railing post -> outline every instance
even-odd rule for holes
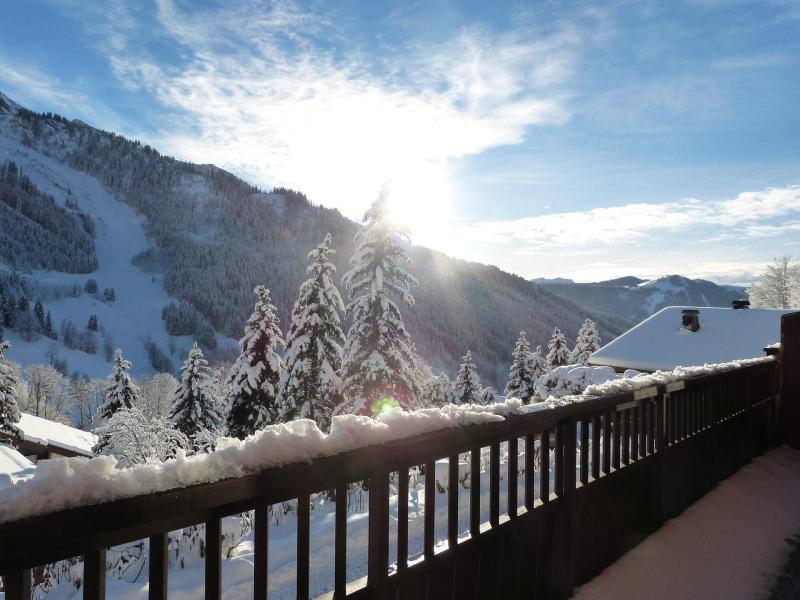
[[[666,500],[665,496],[666,484],[666,472],[665,468],[666,460],[665,454],[667,447],[666,424],[669,398],[670,394],[662,390],[654,399],[654,429],[655,471],[653,484],[654,520],[658,528],[666,522]]]
[[[576,479],[576,420],[572,417],[559,422],[557,428],[557,454],[560,458],[556,462],[557,481],[561,484],[556,489],[562,503],[558,543],[558,558],[559,565],[557,569],[558,576],[554,582],[553,596],[560,598],[570,598],[574,592],[576,555],[575,548],[575,501]]]
[[[84,587],[83,596],[84,600],[104,600],[106,588],[106,549],[100,549],[87,552],[84,556]]]
[[[779,430],[781,441],[795,448],[800,448],[800,312],[783,315],[781,319],[781,329],[780,374],[781,378],[780,391]]]
[[[167,596],[168,582],[168,533],[163,533],[151,536],[149,542],[149,569],[148,592],[148,600],[166,600]]]
[[[31,600],[31,596],[32,592],[31,585],[32,578],[30,569],[25,569],[3,575],[3,581],[5,592],[5,600]]]
[[[370,478],[369,487],[368,559],[368,593],[370,598],[377,600],[384,597],[385,587],[388,574],[389,515],[389,498],[388,494],[389,476],[387,472],[379,468]],[[426,499],[428,494],[427,487],[425,491]]]

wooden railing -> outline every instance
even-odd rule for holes
[[[253,595],[256,600],[267,599],[269,518],[268,506],[297,498],[296,597],[305,600],[310,594],[311,494],[334,491],[336,499],[346,498],[348,485],[363,481],[368,491],[368,560],[366,581],[347,581],[347,503],[336,502],[332,598],[568,598],[576,586],[586,581],[773,443],[779,433],[781,361],[777,360],[508,418],[502,421],[448,430],[264,471],[259,474],[68,510],[0,525],[0,565],[7,600],[30,600],[31,568],[58,560],[81,556],[84,563],[83,598],[93,600],[105,598],[106,548],[149,537],[149,599],[166,599],[168,586],[167,533],[193,524],[205,524],[205,599],[221,599],[221,518],[251,510],[255,512]],[[397,502],[396,561],[390,562],[390,478],[400,499],[409,497],[409,469],[421,465],[427,493],[436,489],[436,460],[448,460],[446,539],[438,543],[435,536],[436,503],[446,494],[425,493],[422,556],[409,557],[408,502]],[[481,519],[481,456],[488,457],[488,522]],[[458,489],[459,463],[464,454],[470,457],[469,489]],[[459,531],[459,494],[469,494],[467,531]],[[506,452],[504,490],[501,495],[501,444]]]

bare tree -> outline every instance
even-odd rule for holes
[[[781,256],[773,261],[760,276],[760,280],[746,291],[753,307],[766,308],[780,308],[784,309],[800,307],[800,264],[793,261],[791,256]]]
[[[66,378],[53,367],[39,364],[32,364],[27,367],[28,389],[27,406],[22,410],[43,418],[68,424],[70,423],[71,396],[68,387]]]

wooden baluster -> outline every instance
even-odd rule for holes
[[[615,470],[619,470],[620,466],[620,458],[621,440],[622,426],[621,411],[614,410],[612,414],[613,425],[612,430],[613,441],[612,442],[612,465]]]
[[[481,447],[471,450],[470,469],[470,533],[472,538],[477,538],[480,532],[480,463]]]
[[[585,486],[588,483],[589,473],[589,419],[582,419],[580,422],[580,483]]]
[[[499,443],[493,443],[490,447],[490,522],[493,528],[499,526],[499,501],[500,489],[499,484],[500,476]]]
[[[621,460],[622,464],[628,466],[630,459],[631,417],[630,410],[619,411],[618,414],[622,421],[621,436],[622,445],[621,452]]]
[[[508,467],[508,511],[509,517],[513,518],[517,517],[518,511],[518,451],[518,438],[515,437],[508,441],[508,459],[507,463]]]
[[[389,473],[384,471],[379,471],[370,478],[369,484],[368,565],[368,579],[369,597],[377,599],[385,597],[385,590],[388,573],[389,517]],[[427,523],[427,488],[426,490],[426,525]]]
[[[540,450],[540,498],[543,503],[549,502],[550,490],[550,439],[553,431],[549,429],[541,433]]]
[[[459,483],[458,479],[459,471],[459,456],[457,454],[449,456],[448,483],[448,545],[449,549],[453,549],[457,545],[458,533],[458,503]]]
[[[425,466],[425,482],[424,505],[424,552],[425,560],[428,561],[432,559],[434,554],[435,515],[436,493],[435,461],[428,461]]]
[[[611,447],[612,433],[612,412],[606,412],[603,416],[603,446],[602,450],[603,454],[602,461],[603,469],[603,473],[607,475],[611,472],[611,467],[612,451]]]
[[[268,570],[268,547],[269,525],[269,515],[268,506],[260,505],[255,508],[254,541],[254,600],[266,600],[268,584],[267,578]],[[338,493],[337,495],[337,509],[338,507]]]
[[[84,555],[84,569],[83,596],[84,600],[104,600],[106,588],[106,549],[101,549],[88,552]]]
[[[597,480],[600,476],[601,460],[600,458],[601,454],[601,433],[602,429],[601,416],[596,414],[592,419],[592,440],[591,444],[592,460],[592,477]]]
[[[409,472],[408,466],[398,470],[398,540],[397,558],[398,570],[402,570],[406,568],[408,564],[408,516]]]
[[[149,567],[148,600],[166,600],[168,587],[168,533],[152,535],[149,540],[149,553],[148,557]]]
[[[205,525],[205,600],[221,600],[221,523],[219,518],[210,518]]]
[[[535,437],[531,434],[525,435],[525,506],[528,511],[532,510],[534,505],[534,493],[535,487],[534,483],[535,471]]]
[[[303,493],[298,498],[297,539],[297,552],[296,556],[297,564],[297,571],[296,578],[297,592],[296,596],[298,600],[307,600],[309,596],[310,566],[310,493]]]
[[[640,429],[639,425],[640,421],[640,411],[639,406],[635,406],[630,411],[631,430],[630,441],[630,461],[636,461],[639,456],[639,439]]]
[[[565,447],[564,430],[560,425],[556,427],[555,436],[555,472],[554,493],[560,497],[564,495],[564,461]]]
[[[24,569],[3,575],[3,580],[5,591],[5,600],[31,600],[32,590],[32,574],[30,569]]]

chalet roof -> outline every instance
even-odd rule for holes
[[[10,488],[18,481],[24,480],[32,477],[35,470],[35,465],[28,459],[11,446],[6,444],[0,443],[0,491]]]
[[[56,452],[60,449],[68,450],[75,453],[91,456],[93,447],[97,440],[95,434],[26,413],[22,413],[20,421],[16,425],[22,432],[22,438],[26,441],[36,443],[50,448]]]
[[[780,341],[780,316],[794,311],[767,309],[747,309],[737,310],[726,308],[672,306],[664,308],[591,355],[589,359],[589,365],[606,366],[644,371],[671,370],[680,366],[712,364],[763,356],[765,347]],[[681,315],[684,309],[699,310],[700,329],[694,333],[682,326]]]

